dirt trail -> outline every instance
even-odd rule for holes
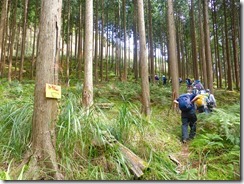
[[[189,158],[190,154],[189,149],[189,143],[184,143],[186,144],[182,144],[182,147],[180,152],[173,154],[172,154],[169,156],[171,160],[177,164],[177,172],[181,173],[185,171],[184,170],[188,167],[189,163]]]

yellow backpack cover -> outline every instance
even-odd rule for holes
[[[206,105],[206,98],[207,98],[205,94],[199,94],[197,100],[196,99],[195,103],[197,107],[202,107],[200,106]]]

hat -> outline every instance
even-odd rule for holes
[[[206,92],[210,92],[210,90],[208,89],[206,89]]]

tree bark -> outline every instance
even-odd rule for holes
[[[169,41],[169,55],[170,71],[172,79],[172,94],[175,94],[175,98],[179,96],[179,82],[178,65],[177,61],[176,42],[176,36],[174,19],[173,2],[172,0],[168,0],[168,23]]]
[[[151,0],[148,0],[148,12],[149,22],[148,26],[149,34],[149,59],[150,63],[149,61],[150,69],[150,77],[152,82],[155,83],[155,72],[154,68],[155,68],[154,64],[153,47],[153,37],[152,28],[153,30],[152,25],[152,19]]]
[[[137,0],[138,10],[138,24],[139,28],[140,44],[140,55],[141,69],[142,87],[142,113],[146,116],[150,115],[150,94],[149,87],[148,72],[148,68],[146,52],[146,38],[145,31],[144,12],[144,7],[143,0]]]
[[[123,57],[124,61],[124,70],[122,78],[122,81],[127,81],[127,67],[128,69],[127,62],[127,50],[126,52],[127,43],[126,28],[126,0],[123,0],[123,19],[124,35],[124,59]]]
[[[191,33],[192,45],[192,54],[193,66],[193,70],[194,78],[195,80],[199,79],[199,74],[197,60],[198,60],[197,57],[197,50],[195,31],[195,25],[194,8],[194,4],[193,0],[191,0],[191,8],[190,12],[191,16],[191,31],[192,35]]]
[[[2,8],[1,12],[0,27],[0,76],[2,76],[2,59],[3,59],[2,57],[3,47],[5,47],[4,43],[3,45],[4,40],[5,28],[6,28],[5,24],[6,26],[7,17],[8,1],[9,0],[3,0]]]
[[[208,0],[203,0],[203,5],[204,23],[204,27],[205,45],[206,60],[207,72],[207,77],[208,81],[206,85],[205,83],[205,87],[210,89],[210,90],[213,94],[213,79],[212,62],[211,54],[210,41],[209,25],[208,6]]]
[[[27,20],[28,22],[27,16],[28,10],[28,6],[29,0],[25,0],[24,13],[23,24],[22,28],[23,26],[22,39],[21,54],[21,55],[20,71],[19,72],[19,81],[22,81],[23,77],[23,69],[24,65],[25,53],[25,48],[26,36]]]
[[[94,55],[95,59],[95,72],[94,70],[95,76],[95,81],[97,84],[98,80],[98,33],[99,35],[98,28],[98,1],[100,0],[96,0],[96,14],[95,18],[96,16],[95,23],[95,57]]]
[[[233,0],[231,1],[232,11],[233,13],[231,17],[232,17],[232,39],[233,49],[234,63],[235,79],[236,79],[235,81],[236,85],[236,89],[239,90],[240,83],[239,76],[240,76],[239,71],[239,67],[238,54],[237,43],[236,39],[237,41],[236,32],[236,24],[235,20],[236,22],[235,12],[237,12],[235,8],[235,1]]]
[[[102,6],[101,15],[101,34],[100,41],[101,39],[100,46],[100,78],[102,82],[103,80],[103,51],[104,43],[103,38],[104,34],[103,36],[104,32],[104,0],[101,0],[101,8]]]
[[[206,62],[205,47],[204,32],[203,30],[202,15],[201,1],[199,1],[199,22],[200,26],[199,24],[200,30],[200,43],[201,47],[200,54],[202,61],[202,67],[203,83],[205,88],[207,88],[207,82],[208,84],[207,75]]]
[[[71,12],[70,3],[71,3],[70,0],[68,0],[67,4],[68,3],[67,7],[68,9],[67,25],[67,45],[66,49],[67,47],[66,54],[66,84],[69,88],[69,82],[70,78],[69,80],[70,74],[70,10]]]
[[[58,107],[57,100],[48,98],[45,97],[45,89],[46,83],[53,84],[57,84],[58,80],[58,67],[57,63],[59,58],[59,46],[61,23],[61,19],[62,1],[58,0],[43,0],[41,3],[40,32],[38,46],[39,44],[39,49],[37,57],[36,74],[36,80],[34,96],[34,106],[32,130],[32,152],[30,155],[30,160],[28,174],[27,178],[35,180],[46,179],[53,179],[58,180],[63,179],[62,173],[60,175],[55,150],[56,141],[55,128],[57,119]],[[43,173],[48,174],[44,176]]]
[[[133,26],[133,41],[134,49],[133,56],[134,54],[133,58],[134,68],[133,66],[134,70],[134,75],[137,82],[138,78],[138,73],[139,69],[138,64],[137,47],[137,0],[133,0],[134,8]]]
[[[13,18],[11,22],[11,28],[12,32],[10,46],[9,64],[8,71],[8,82],[11,82],[12,78],[12,63],[13,49],[15,37],[16,27],[16,18],[17,6],[18,0],[15,0],[14,4],[13,13]]]
[[[231,68],[231,64],[229,50],[229,44],[228,35],[227,20],[226,4],[226,2],[227,1],[223,0],[224,10],[224,25],[225,29],[224,27],[225,33],[225,41],[226,47],[225,45],[226,52],[227,68],[227,79],[228,79],[227,81],[228,85],[227,89],[230,90],[232,90],[233,89],[232,84]]]
[[[93,102],[93,79],[92,81],[93,75],[92,70],[93,42],[93,1],[86,1],[86,10],[85,17],[86,22],[85,25],[85,70],[85,74],[83,91],[83,95],[82,102],[85,109],[89,109],[92,106]]]
[[[83,15],[82,8],[82,4],[80,1],[79,4],[80,2],[79,7],[79,28],[78,33],[79,31],[78,36],[79,34],[78,39],[78,78],[81,79],[81,75],[82,67],[81,68],[82,62],[82,26],[83,28],[82,23],[82,13]]]

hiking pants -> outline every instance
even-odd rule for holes
[[[181,118],[182,120],[182,140],[193,139],[196,133],[196,125],[197,117],[195,113],[191,114],[187,115],[189,116],[185,116]],[[188,126],[190,126],[190,133],[188,136]]]

